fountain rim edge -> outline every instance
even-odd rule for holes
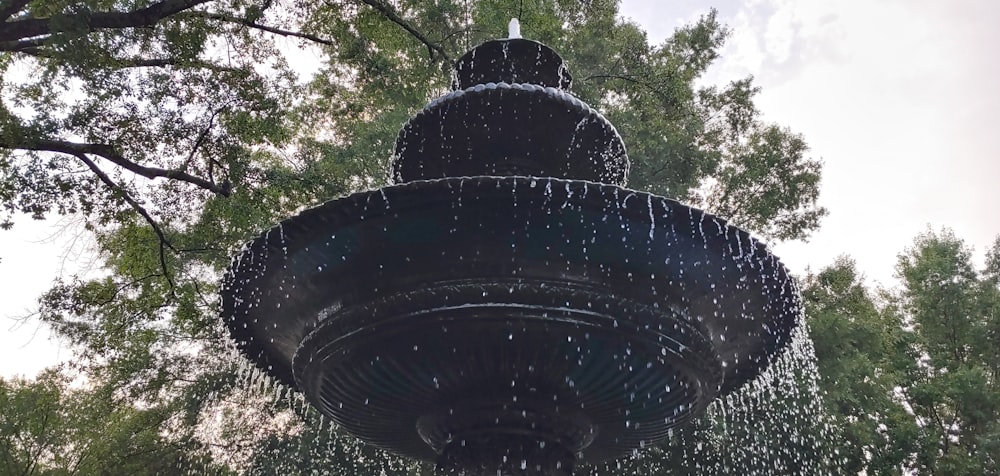
[[[754,237],[747,231],[728,223],[725,219],[675,200],[650,193],[628,189],[617,185],[589,181],[529,176],[467,176],[413,181],[370,190],[360,191],[307,208],[269,228],[244,244],[223,273],[219,314],[228,331],[229,338],[234,342],[241,355],[272,378],[291,388],[296,388],[294,377],[286,378],[276,375],[273,369],[261,364],[259,359],[270,360],[267,351],[257,344],[239,339],[236,328],[230,324],[235,321],[226,315],[226,297],[227,283],[237,274],[234,270],[242,260],[243,256],[259,243],[266,244],[269,234],[297,221],[303,220],[303,216],[318,213],[323,209],[338,203],[352,203],[359,204],[377,195],[383,195],[385,190],[421,189],[439,187],[450,188],[463,186],[464,181],[472,181],[481,186],[497,186],[504,182],[510,182],[516,189],[518,182],[532,183],[539,182],[566,184],[576,183],[588,188],[613,189],[636,197],[644,196],[661,200],[673,207],[680,207],[692,213],[699,213],[705,218],[715,219],[719,225],[735,231],[741,239],[746,239],[755,251],[770,258],[776,272],[784,276],[793,300],[788,308],[793,310],[796,317],[789,327],[779,334],[775,341],[776,351],[764,354],[765,360],[760,367],[761,373],[785,353],[794,331],[802,324],[802,303],[798,284],[785,265],[770,250],[766,243]],[[756,375],[750,377],[741,374],[739,379],[726,379],[718,395],[724,396],[735,391],[756,379]],[[621,200],[627,201],[628,195]]]

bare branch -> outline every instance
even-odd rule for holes
[[[486,32],[487,30],[470,26],[470,27],[459,29],[452,32],[444,36],[441,40],[442,42],[447,41],[456,36],[463,34],[471,33]]]
[[[126,59],[117,59],[113,60],[116,66],[122,68],[162,67],[188,68],[203,69],[219,72],[227,72],[231,73],[244,71],[242,69],[214,64],[209,62],[194,60],[182,60],[175,58],[128,58]]]
[[[157,223],[143,206],[136,201],[127,191],[116,183],[102,170],[91,160],[83,153],[72,153],[91,169],[105,185],[120,195],[136,212],[140,214],[151,227],[159,238],[159,259],[164,278],[166,279],[171,289],[175,287],[174,283],[169,272],[166,261],[166,248],[175,249]]]
[[[50,18],[28,18],[7,22],[0,24],[0,43],[40,37],[73,30],[92,31],[106,29],[117,29],[153,26],[161,20],[212,0],[164,0],[147,7],[132,11],[90,12],[70,14],[67,22],[52,22]],[[22,0],[13,0],[15,4]]]
[[[229,196],[231,192],[228,182],[219,185],[201,178],[179,170],[153,167],[146,167],[130,161],[117,152],[113,146],[104,144],[76,143],[52,140],[40,140],[26,141],[22,143],[11,143],[4,137],[0,142],[0,148],[58,152],[74,155],[83,154],[91,154],[99,156],[119,166],[136,174],[150,179],[165,178],[189,183],[222,196]]]
[[[200,133],[195,142],[187,158],[184,163],[185,168],[193,159],[195,155],[207,136],[214,127],[216,117],[228,107],[228,105],[217,109],[212,113],[206,126]]]
[[[631,83],[641,87],[647,90],[654,95],[664,100],[668,96],[656,85],[648,80],[640,79],[634,76],[630,75],[629,76],[613,74],[596,74],[594,75],[590,75],[582,79],[582,81],[603,80],[601,81],[614,80],[619,80]]]
[[[16,49],[10,51],[29,55],[41,58],[49,58],[53,57],[50,51],[37,46],[32,46],[25,45],[17,47]],[[0,45],[0,51],[6,51],[2,45]]]
[[[307,33],[285,30],[264,25],[248,19],[240,18],[222,14],[203,12],[190,12],[187,16],[199,17],[243,25],[247,27],[283,36],[300,38],[325,45],[330,46],[335,44],[331,41]]]
[[[640,85],[649,88],[653,87],[646,82],[631,76],[627,76],[612,74],[596,74],[594,75],[590,75],[582,79],[583,81],[616,79]]]
[[[157,67],[174,66],[178,65],[178,60],[171,58],[135,58],[131,59],[123,59],[115,62],[124,67]]]
[[[374,8],[381,13],[387,18],[401,27],[426,46],[431,60],[435,60],[435,53],[440,54],[448,63],[453,63],[453,61],[444,49],[439,45],[430,40],[397,14],[390,5],[384,3],[380,0],[362,0],[362,2]]]
[[[140,68],[155,68],[172,67],[180,69],[188,68],[195,69],[202,69],[216,72],[237,73],[243,73],[242,69],[212,63],[207,61],[171,58],[111,58],[109,68],[113,69]],[[11,51],[40,58],[55,58],[53,52],[40,46],[31,46],[43,42],[25,41]],[[4,47],[0,44],[0,51],[5,51]]]
[[[111,68],[123,68],[166,67],[203,69],[219,72],[242,72],[242,69],[214,64],[206,61],[171,58],[111,58]],[[43,48],[40,41],[23,41],[9,51],[11,51],[41,58],[54,58],[55,54],[49,50]],[[5,51],[4,47],[0,44],[0,51]]]

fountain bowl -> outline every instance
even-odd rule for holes
[[[227,272],[222,291],[222,315],[241,351],[272,377],[305,393],[313,405],[350,433],[392,452],[427,461],[461,460],[468,451],[515,439],[529,453],[547,445],[549,457],[596,462],[619,457],[666,437],[671,429],[700,414],[709,403],[755,377],[788,341],[801,309],[798,293],[784,266],[758,241],[719,218],[668,199],[607,184],[551,178],[479,176],[408,182],[331,201],[282,222],[246,245]]]

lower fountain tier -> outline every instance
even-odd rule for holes
[[[241,350],[270,375],[305,392],[314,405],[360,438],[398,453],[425,459],[462,459],[461,441],[518,441],[520,446],[544,443],[558,454],[579,453],[589,462],[612,458],[664,437],[671,427],[700,412],[716,395],[725,394],[757,375],[789,338],[801,308],[794,284],[779,261],[748,234],[708,214],[661,197],[592,182],[522,177],[471,177],[412,182],[334,200],[283,222],[248,244],[232,265],[222,286],[222,314]]]
[[[708,338],[684,317],[578,284],[535,279],[459,280],[424,284],[368,303],[331,312],[302,342],[292,361],[296,384],[317,408],[360,439],[409,457],[431,461],[466,449],[480,455],[502,440],[519,444],[494,453],[513,462],[523,450],[541,444],[543,450],[522,458],[534,465],[554,454],[583,455],[585,460],[601,461],[629,454],[632,449],[665,438],[670,430],[698,414],[714,399],[721,383],[721,365]]]

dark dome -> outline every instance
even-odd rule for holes
[[[513,39],[502,39],[487,41],[466,53],[456,63],[452,87],[457,90],[469,88],[479,84],[494,83],[523,83],[568,90],[572,83],[572,78],[562,59],[554,50],[543,44],[529,40],[517,38]]]
[[[454,92],[432,102],[408,122],[399,134],[391,166],[391,176],[396,183],[448,177],[490,175],[513,175],[566,178],[624,185],[628,174],[629,163],[624,144],[613,125],[600,114],[578,99],[558,89],[528,84],[489,83]]]

